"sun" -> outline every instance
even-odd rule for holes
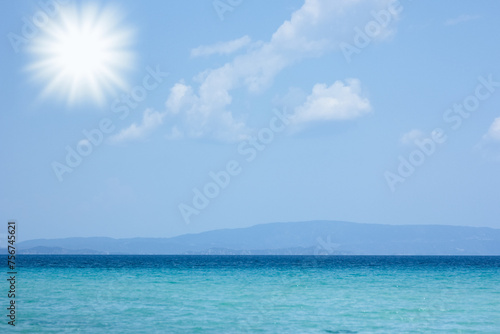
[[[44,26],[40,33],[31,44],[29,50],[34,59],[27,68],[34,79],[44,86],[41,92],[41,97],[48,97],[57,96],[65,100],[70,104],[80,103],[85,101],[103,104],[107,96],[119,89],[126,89],[125,73],[131,68],[133,61],[133,55],[130,50],[134,34],[132,29],[120,26],[122,14],[115,6],[100,7],[96,4],[86,3],[80,6],[66,6],[60,10],[58,17]]]

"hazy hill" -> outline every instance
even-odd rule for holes
[[[361,255],[500,255],[500,229],[437,225],[388,225],[366,224],[332,221],[312,221],[308,222],[278,223],[263,224],[245,228],[216,230],[197,234],[188,234],[170,238],[141,238],[117,239],[100,237],[91,238],[38,239],[17,243],[20,253],[43,253],[44,247],[54,247],[60,254],[70,252],[103,254],[278,254],[338,254]],[[49,248],[46,253],[51,253]]]

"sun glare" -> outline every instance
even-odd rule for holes
[[[57,96],[72,104],[85,101],[89,101],[101,104],[106,100],[106,96],[118,89],[126,89],[126,83],[124,79],[126,72],[131,66],[133,58],[129,49],[132,41],[133,35],[132,30],[120,27],[121,13],[114,7],[101,8],[95,4],[86,4],[81,7],[63,8],[57,18],[46,25],[40,35],[32,43],[30,50],[35,59],[27,68],[44,87],[41,97]]]

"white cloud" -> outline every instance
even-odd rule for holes
[[[192,51],[193,56],[230,53],[248,46],[244,53],[235,56],[232,60],[217,68],[202,71],[194,77],[194,84],[186,84],[182,80],[173,86],[166,101],[166,114],[170,127],[169,132],[176,135],[167,137],[209,137],[221,140],[240,140],[246,138],[251,131],[242,120],[237,119],[231,110],[232,97],[231,92],[236,89],[243,89],[252,94],[260,93],[269,87],[278,73],[305,58],[317,57],[333,50],[340,50],[340,45],[346,42],[352,43],[356,27],[364,27],[367,23],[375,21],[373,13],[387,10],[397,0],[337,0],[305,0],[303,6],[292,14],[290,19],[284,22],[272,35],[269,41],[250,43],[250,38],[246,36],[229,42],[199,47]],[[352,81],[345,85],[339,82],[329,87],[322,85],[316,85],[308,105],[304,105],[296,116],[296,123],[318,120],[331,120],[357,117],[369,111],[369,101],[358,96],[359,82]],[[148,126],[133,125],[116,136],[120,138],[138,138]],[[397,15],[392,15],[391,24],[381,26],[380,31],[374,39],[384,39],[393,32],[392,25],[397,19]]]
[[[170,117],[170,121],[176,125],[169,131],[174,135],[169,135],[170,138],[177,138],[186,136],[193,138],[199,138],[205,136],[209,136],[222,141],[232,141],[245,139],[250,130],[245,125],[242,121],[235,120],[231,112],[225,110],[225,106],[231,103],[231,96],[224,90],[213,89],[219,85],[224,85],[218,80],[224,80],[224,77],[213,77],[207,81],[205,86],[201,87],[199,95],[194,94],[191,86],[180,83],[174,85],[166,102],[166,112]]]
[[[330,86],[323,84],[317,84],[313,87],[312,92],[307,98],[304,104],[296,108],[290,119],[293,124],[297,125],[305,123],[314,122],[345,120],[353,119],[361,116],[371,111],[371,107],[369,101],[361,96],[361,89],[359,80],[353,79],[348,79],[345,84],[341,81],[337,81]]]
[[[481,140],[475,147],[475,148],[485,159],[489,160],[500,161],[500,117],[497,117],[490,126],[487,132],[483,136]]]
[[[422,139],[425,135],[421,130],[415,129],[413,129],[408,132],[404,134],[403,135],[400,139],[400,143],[404,145],[413,145],[416,140],[418,140]]]
[[[337,1],[325,0],[306,0],[303,6],[292,14],[291,19],[284,22],[273,35],[271,43],[285,50],[292,50],[301,53],[318,54],[330,49],[337,49],[342,42],[352,43],[355,27],[362,29],[371,21],[377,21],[372,13],[382,10],[387,11],[392,5],[398,2],[394,0],[367,0],[363,1],[341,0]],[[380,31],[376,34],[375,39],[383,39],[391,35],[393,25],[389,23],[384,27],[380,26]],[[391,22],[397,21],[397,15],[386,13],[391,15]]]
[[[174,86],[166,103],[168,114],[177,117],[176,134],[181,133],[190,137],[199,137],[208,136],[226,140],[236,140],[244,138],[250,131],[243,122],[235,119],[229,108],[232,101],[231,91],[238,88],[244,88],[251,93],[258,93],[269,87],[278,73],[304,58],[320,56],[326,52],[338,49],[341,43],[352,40],[355,33],[353,27],[362,26],[375,19],[372,15],[373,11],[387,9],[395,0],[336,1],[326,0],[306,0],[303,6],[292,14],[290,20],[285,21],[272,36],[270,41],[257,44],[245,53],[237,56],[231,61],[218,68],[201,72],[196,78],[199,83],[198,89],[180,82]],[[345,119],[359,116],[369,110],[369,101],[361,98],[353,91],[359,88],[359,82],[343,88],[339,82],[332,87],[316,86],[316,93],[326,90],[325,94],[334,94],[331,98],[316,96],[317,101],[310,101],[311,105],[296,115],[296,121],[301,122],[325,119]],[[245,38],[227,43],[216,44],[216,46],[195,49],[194,54],[208,54],[225,51],[230,51],[247,42]],[[390,24],[380,29],[379,38],[386,38],[392,30]],[[335,105],[335,109],[327,109]]]
[[[246,46],[250,44],[251,40],[249,36],[243,36],[241,38],[226,42],[222,42],[207,46],[200,46],[196,48],[191,50],[191,57],[210,56],[208,55],[218,54],[220,55],[233,53]]]
[[[488,131],[483,137],[483,139],[487,141],[500,142],[500,117],[497,117],[491,125]]]
[[[186,105],[190,104],[194,104],[196,102],[196,98],[193,93],[192,88],[182,83],[177,83],[170,89],[170,95],[166,103],[166,107],[169,112],[173,114],[178,114],[182,108]]]
[[[478,19],[481,17],[478,15],[461,15],[455,18],[447,19],[444,23],[444,25],[449,26],[458,24],[473,20]]]
[[[165,113],[158,112],[151,109],[147,109],[144,111],[143,118],[141,124],[134,123],[127,128],[124,129],[117,134],[111,137],[110,140],[113,143],[121,143],[126,141],[144,138],[145,136],[157,127],[162,124]]]

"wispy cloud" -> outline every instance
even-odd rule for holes
[[[341,44],[352,39],[355,27],[364,25],[373,19],[371,12],[389,7],[395,0],[336,1],[326,0],[305,0],[303,6],[292,14],[272,35],[268,42],[261,41],[254,43],[242,53],[234,56],[232,60],[217,68],[201,71],[194,79],[194,85],[180,81],[173,86],[166,102],[166,123],[170,124],[169,132],[175,133],[175,137],[209,137],[221,140],[240,140],[246,138],[251,131],[243,121],[236,118],[231,110],[232,90],[243,89],[250,93],[259,93],[269,88],[278,73],[306,58],[318,57],[335,50],[339,51]],[[329,87],[320,84],[315,87],[308,103],[297,110],[296,122],[311,122],[315,120],[327,120],[344,119],[365,113],[369,108],[369,100],[360,98],[355,91],[359,88],[359,82],[352,81],[345,85],[338,81]],[[230,53],[250,44],[250,38],[245,36],[233,41],[197,48],[192,51],[193,56]],[[378,35],[381,39],[389,37],[393,29],[390,24],[383,27]],[[129,138],[139,131],[132,127]],[[327,109],[336,105],[335,109]]]
[[[243,122],[234,119],[229,107],[232,101],[231,91],[238,87],[242,87],[253,93],[261,92],[271,85],[276,75],[286,68],[305,58],[320,56],[329,51],[338,50],[341,43],[352,38],[353,27],[362,25],[371,20],[370,11],[388,7],[394,0],[345,1],[335,2],[328,0],[306,0],[303,6],[292,14],[290,20],[285,21],[273,34],[270,40],[259,45],[220,67],[202,72],[198,77],[200,83],[198,89],[183,83],[178,83],[171,93],[167,101],[167,110],[181,118],[183,127],[176,129],[194,137],[211,136],[236,139],[244,137],[249,130]],[[345,87],[341,87],[342,83],[336,83],[330,87],[320,85],[315,88],[308,104],[297,110],[296,122],[307,122],[323,119],[338,119],[350,117],[354,114],[366,112],[369,107],[369,102],[356,96],[354,90],[359,88],[359,83],[354,81]],[[332,110],[327,110],[328,104],[338,106]],[[384,30],[390,31],[392,27],[388,26]],[[380,36],[390,36],[381,32]],[[328,93],[335,95],[327,98]]]
[[[487,159],[500,160],[500,116],[493,121],[488,130],[483,136],[481,140],[474,148],[481,153],[483,157]]]
[[[215,77],[207,82],[200,90],[200,95],[194,93],[192,87],[181,83],[176,83],[172,88],[168,99],[166,102],[166,112],[169,116],[170,122],[174,124],[171,132],[176,134],[174,138],[185,137],[197,138],[208,136],[223,141],[233,141],[242,140],[246,138],[250,131],[242,121],[235,119],[230,111],[224,109],[231,101],[231,96],[219,86],[224,84],[217,80],[226,80],[222,77]]]
[[[149,133],[162,124],[165,113],[158,112],[151,109],[146,109],[143,114],[142,122],[140,124],[134,123],[129,126],[110,138],[111,143],[121,143],[132,140],[140,139],[145,137]]]
[[[484,140],[493,141],[500,143],[500,117],[499,117],[495,119],[491,125],[488,131],[484,136],[483,138]]]
[[[207,46],[200,46],[196,48],[191,50],[191,57],[209,56],[214,54],[225,55],[233,53],[246,46],[250,44],[251,40],[249,36],[243,36],[241,38],[226,42],[222,42]]]
[[[421,130],[417,129],[413,129],[408,132],[402,135],[400,139],[400,143],[404,145],[413,145],[415,141],[420,139],[424,137],[426,135]]]
[[[447,19],[444,23],[444,25],[448,26],[455,25],[466,22],[478,19],[481,17],[478,15],[461,15],[455,18],[453,18]]]
[[[440,137],[440,132],[436,130],[436,129],[430,132],[426,132],[419,129],[412,129],[401,136],[399,140],[400,144],[406,146],[419,145],[419,141],[420,142],[424,141],[427,137],[427,139],[431,138]]]

